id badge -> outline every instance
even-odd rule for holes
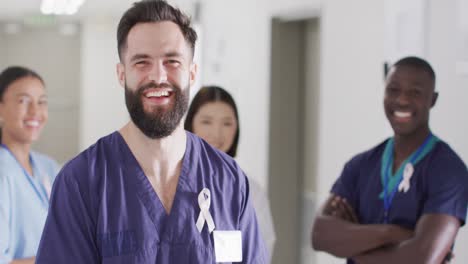
[[[216,262],[242,262],[242,236],[241,231],[237,231],[233,230],[229,231],[221,231],[215,230],[213,232],[214,246],[215,252]]]

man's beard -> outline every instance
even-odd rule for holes
[[[135,92],[131,91],[125,83],[125,97],[126,105],[133,123],[148,137],[154,139],[160,139],[169,136],[176,129],[188,108],[189,96],[189,87],[183,90],[175,85],[165,84],[158,85],[154,83],[149,83],[139,87]],[[171,92],[174,97],[174,103],[167,108],[163,107],[154,107],[150,112],[146,112],[143,105],[143,92],[150,88],[172,88]]]

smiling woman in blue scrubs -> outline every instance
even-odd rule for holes
[[[57,163],[44,155],[31,151],[31,144],[37,140],[48,118],[47,98],[43,80],[39,75],[28,69],[21,67],[9,67],[0,74],[0,106],[1,136],[0,159],[0,264],[11,263],[33,263],[39,243],[48,208],[51,184],[58,170]]]

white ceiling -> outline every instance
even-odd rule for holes
[[[79,19],[89,17],[120,17],[126,9],[128,9],[136,0],[86,0],[76,15],[69,17],[71,19]],[[41,0],[0,0],[0,20],[21,20],[28,16],[40,15],[40,9]],[[181,8],[184,12],[191,13],[194,0],[169,0],[169,2]]]

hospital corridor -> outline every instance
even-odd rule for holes
[[[3,0],[0,5],[0,264],[51,263],[153,263],[163,264],[196,263],[300,264],[435,263],[468,264],[468,230],[465,225],[468,203],[468,0],[237,0]]]

